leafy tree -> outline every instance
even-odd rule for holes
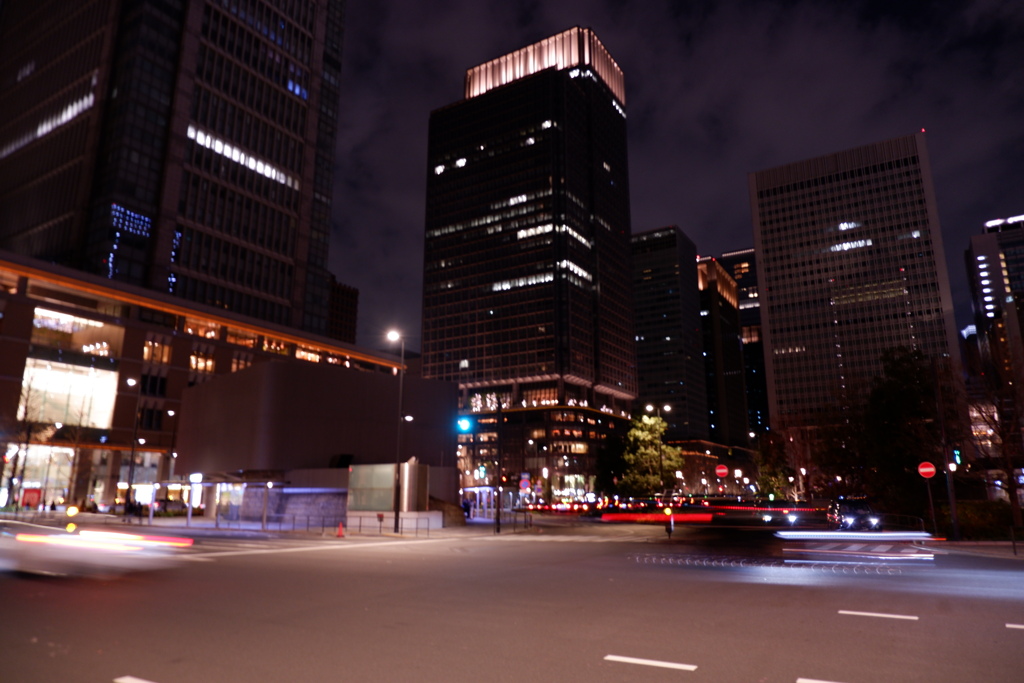
[[[934,461],[942,448],[941,426],[937,418],[936,374],[930,361],[919,351],[902,347],[888,351],[883,357],[883,374],[874,381],[865,412],[860,459],[864,466],[857,474],[865,492],[879,500],[886,511],[920,513],[924,508],[924,488],[917,472],[917,465],[924,460]]]
[[[864,494],[870,487],[869,481],[872,477],[872,469],[867,460],[871,447],[866,440],[863,421],[853,420],[837,416],[831,423],[820,430],[817,447],[813,457],[818,476],[812,485],[819,497],[833,498],[841,495]]]
[[[641,496],[650,496],[671,487],[665,482],[674,480],[674,472],[683,467],[679,449],[664,444],[663,436],[667,428],[665,420],[657,416],[640,415],[634,419],[626,436],[622,459],[625,466],[619,484],[619,489],[624,495]]]
[[[790,480],[796,475],[790,464],[782,437],[772,432],[768,432],[759,439],[758,449],[755,455],[755,463],[758,474],[758,488],[764,495],[773,494],[777,497],[795,497],[797,493]]]
[[[596,489],[604,494],[613,495],[620,493],[619,483],[622,478],[626,468],[624,454],[626,445],[624,437],[615,434],[603,441],[597,453],[595,485]]]

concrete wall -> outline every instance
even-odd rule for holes
[[[183,395],[178,438],[176,472],[229,472],[241,470],[286,470],[346,466],[350,464],[394,463],[396,459],[396,429],[399,422],[398,379],[391,375],[293,361],[264,363],[191,387]],[[456,447],[457,388],[455,384],[407,376],[404,380],[402,412],[415,418],[402,426],[400,459],[404,462],[414,457],[422,464],[453,467]]]

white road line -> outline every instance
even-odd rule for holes
[[[625,663],[672,669],[690,671],[695,671],[698,667],[694,665],[628,657],[615,655],[606,655],[603,660]]]
[[[865,612],[855,611],[839,610],[838,613],[846,615],[885,618],[907,620],[919,620],[919,616],[907,615],[903,615],[883,613]]]
[[[890,544],[884,544],[880,545],[876,545],[873,549],[874,552],[884,553],[889,551],[893,546]]]
[[[1005,626],[1009,629],[1024,629],[1024,624],[1020,624],[1006,623]]]
[[[152,683],[154,682],[132,676],[124,676],[113,679],[113,683]]]
[[[251,555],[266,554],[273,554],[327,550],[353,549],[371,547],[382,547],[438,542],[445,539],[428,539],[426,540],[379,542],[353,544],[321,545],[286,548],[267,548],[250,550],[228,551],[205,553],[181,557],[208,558],[214,558]]]
[[[817,679],[798,678],[795,683],[838,683],[833,681],[828,681]]]

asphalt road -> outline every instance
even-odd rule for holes
[[[1024,562],[955,556],[902,560],[886,555],[788,553],[781,542],[764,535],[678,531],[670,542],[659,527],[563,526],[497,536],[484,531],[428,538],[201,538],[176,567],[104,580],[0,575],[0,682],[23,682],[330,681],[536,681],[810,682],[859,683],[1021,681],[1024,673]]]

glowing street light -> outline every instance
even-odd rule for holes
[[[387,333],[387,339],[391,342],[400,342],[400,362],[398,370],[398,423],[396,427],[396,445],[394,491],[394,531],[397,535],[400,531],[400,470],[401,464],[400,460],[401,446],[401,430],[403,419],[403,390],[404,368],[404,354],[405,340],[398,331],[392,330]]]
[[[130,519],[133,494],[133,487],[135,471],[136,449],[137,445],[140,441],[138,437],[138,431],[140,419],[140,394],[137,394],[132,436],[126,496],[125,495],[124,516]],[[125,383],[130,387],[135,387],[139,382],[134,378],[128,378]],[[145,440],[140,440],[143,445]]]

